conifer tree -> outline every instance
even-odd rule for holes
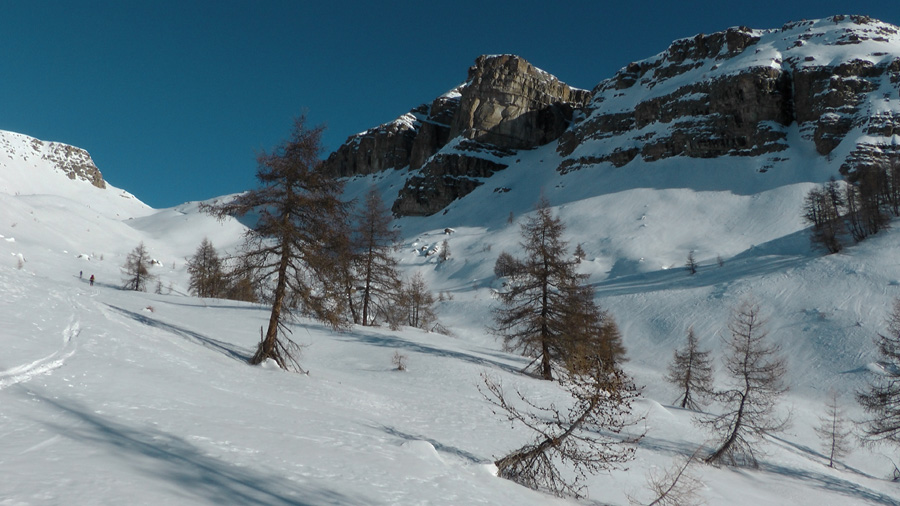
[[[690,250],[685,264],[685,268],[691,276],[696,274],[698,269],[698,265],[695,258],[694,250]]]
[[[209,240],[205,236],[194,255],[187,260],[187,270],[190,276],[189,289],[192,293],[200,297],[220,297],[224,295],[225,289],[225,275],[222,263],[217,251]]]
[[[124,288],[128,290],[141,291],[146,291],[148,283],[156,278],[149,269],[153,265],[143,241],[133,250],[127,255],[123,270],[125,275]]]
[[[382,200],[376,188],[372,187],[367,194],[363,205],[356,218],[355,245],[355,262],[361,295],[359,324],[368,325],[374,323],[377,312],[387,316],[389,306],[395,298],[400,288],[399,274],[397,270],[397,261],[393,256],[399,236],[399,232],[391,228],[392,216]]]
[[[876,343],[883,372],[873,378],[865,390],[857,393],[857,399],[867,414],[867,418],[862,421],[864,441],[871,444],[886,442],[900,445],[900,298],[894,301],[893,310],[887,321],[887,332],[879,335]]]
[[[690,326],[687,336],[687,341],[683,349],[675,349],[672,361],[669,365],[666,380],[673,384],[680,389],[681,393],[679,397],[675,402],[679,404],[681,408],[697,410],[704,404],[707,397],[713,393],[712,378],[712,368],[710,356],[711,351],[700,351],[694,329]]]
[[[495,274],[506,278],[503,290],[497,294],[502,305],[494,308],[495,325],[491,330],[502,338],[506,349],[519,351],[528,356],[532,356],[538,372],[543,379],[553,379],[554,364],[569,368],[578,363],[577,353],[597,352],[607,366],[611,366],[624,355],[620,336],[611,318],[595,304],[593,288],[583,284],[587,276],[576,272],[577,260],[568,256],[568,244],[561,238],[566,228],[558,217],[554,217],[546,199],[541,199],[534,214],[523,223],[521,228],[525,258],[519,259],[502,252],[495,265]]]
[[[343,303],[338,278],[333,246],[342,239],[336,236],[342,230],[329,225],[346,220],[348,205],[340,199],[343,184],[320,171],[321,137],[324,127],[307,128],[305,115],[296,119],[290,138],[270,153],[262,151],[257,158],[259,188],[245,192],[228,202],[203,207],[207,211],[221,219],[230,216],[243,216],[254,211],[258,216],[257,222],[247,233],[242,255],[245,263],[253,266],[257,278],[272,287],[271,300],[272,306],[268,326],[250,363],[255,365],[271,359],[284,369],[302,370],[298,362],[299,346],[287,337],[289,330],[285,320],[300,310],[334,327],[343,325]]]
[[[594,299],[594,289],[589,285],[579,285],[569,290],[562,316],[562,327],[566,329],[564,354],[559,358],[568,371],[575,374],[586,371],[586,366],[591,367],[598,364],[607,370],[611,370],[626,360],[625,355],[626,351],[622,342],[622,337],[617,325],[611,315],[599,307]]]
[[[846,426],[846,422],[843,411],[838,404],[838,396],[836,391],[831,391],[826,406],[826,411],[824,416],[820,417],[820,425],[815,428],[815,433],[821,438],[823,448],[828,457],[828,467],[834,467],[835,460],[845,456],[849,450],[851,432]]]
[[[710,428],[719,441],[718,448],[704,460],[708,463],[724,463],[734,465],[743,463],[756,467],[757,463],[755,447],[765,434],[782,430],[787,426],[789,419],[775,413],[776,401],[787,389],[783,382],[786,369],[786,362],[780,355],[780,346],[768,342],[765,324],[758,304],[746,300],[734,310],[729,326],[731,337],[726,343],[728,351],[725,361],[725,369],[732,381],[731,388],[715,392],[715,398],[724,404],[724,411],[719,415],[700,420],[701,424]]]

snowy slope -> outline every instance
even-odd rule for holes
[[[795,415],[791,429],[767,441],[759,470],[698,467],[693,472],[706,484],[702,494],[709,504],[900,505],[900,488],[887,479],[896,449],[857,449],[835,469],[828,469],[813,430],[829,388],[837,388],[851,417],[860,415],[851,398],[873,366],[873,337],[881,330],[892,299],[900,295],[900,265],[893,259],[900,232],[894,229],[830,257],[811,250],[799,215],[803,193],[832,174],[832,166],[806,165],[798,155],[789,171],[759,173],[751,162],[738,158],[725,173],[713,161],[676,159],[635,167],[558,174],[556,152],[550,147],[516,155],[523,170],[504,170],[439,216],[398,220],[405,238],[398,254],[405,273],[422,272],[433,291],[446,294],[438,315],[454,336],[364,328],[336,334],[305,320],[294,326],[294,338],[307,346],[303,358],[309,377],[245,365],[268,315],[264,306],[186,297],[184,261],[207,235],[219,249],[234,250],[243,229],[237,222],[221,223],[197,213],[196,203],[157,211],[111,187],[103,190],[58,176],[51,167],[7,164],[0,173],[0,341],[0,504],[572,504],[493,477],[491,461],[528,441],[528,434],[493,415],[476,388],[484,372],[545,402],[565,402],[556,386],[517,373],[528,360],[504,352],[485,328],[490,320],[494,260],[503,250],[518,254],[518,225],[543,192],[566,222],[571,245],[582,243],[588,257],[583,264],[602,304],[620,323],[630,360],[625,367],[645,389],[637,410],[647,418],[633,429],[647,434],[629,468],[591,478],[589,504],[628,504],[627,494],[646,501],[645,476],[704,443],[707,436],[690,423],[693,414],[670,406],[677,393],[662,381],[665,366],[691,324],[705,347],[720,351],[729,310],[746,295],[755,297],[769,316],[768,329],[788,355],[790,392],[781,404]],[[120,291],[124,256],[142,240],[160,264],[155,267],[164,295]],[[403,185],[403,174],[395,172],[351,180],[347,196],[361,195],[372,183],[384,189],[386,200]],[[420,250],[438,247],[446,239],[452,258],[443,264]],[[692,249],[702,265],[697,276],[688,276],[681,266]],[[396,350],[408,356],[408,372],[392,371],[391,358]],[[98,284],[91,288],[78,272],[97,275]]]

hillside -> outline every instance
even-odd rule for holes
[[[485,149],[476,155],[504,166],[433,215],[398,218],[403,240],[397,254],[405,275],[423,273],[432,291],[446,294],[437,311],[452,337],[410,329],[356,328],[336,334],[309,320],[295,323],[293,338],[307,346],[302,360],[309,376],[245,365],[268,315],[265,306],[188,297],[185,262],[206,235],[220,251],[234,251],[244,228],[235,221],[219,222],[197,212],[198,202],[156,211],[106,182],[105,189],[63,173],[57,160],[19,156],[34,139],[0,131],[0,145],[17,147],[0,161],[0,401],[0,499],[11,504],[580,504],[529,490],[493,476],[491,461],[525,443],[529,435],[493,414],[476,387],[486,373],[545,402],[566,403],[559,387],[519,373],[529,360],[505,352],[487,330],[496,282],[492,266],[502,250],[518,254],[519,226],[542,194],[566,223],[569,245],[582,244],[587,256],[582,268],[621,328],[629,359],[624,368],[645,389],[636,410],[647,419],[632,430],[646,433],[629,468],[590,478],[588,504],[628,504],[628,494],[647,502],[645,479],[706,442],[707,435],[691,424],[692,413],[671,406],[678,393],[661,379],[673,351],[693,325],[703,347],[720,353],[730,310],[747,296],[758,300],[768,318],[767,328],[787,356],[789,391],[779,409],[792,410],[794,423],[785,433],[767,438],[759,470],[696,466],[707,504],[899,505],[900,489],[890,479],[896,448],[855,449],[836,469],[828,468],[814,431],[830,388],[837,390],[850,418],[861,416],[851,396],[878,367],[872,342],[900,291],[900,265],[893,259],[900,237],[897,226],[833,256],[811,248],[800,212],[807,190],[837,174],[867,126],[854,126],[828,156],[818,153],[815,136],[803,124],[794,122],[779,128],[787,148],[774,159],[731,154],[710,158],[676,155],[650,161],[638,156],[620,168],[609,162],[590,163],[577,170],[558,170],[568,160],[607,152],[609,140],[591,139],[567,155],[557,140],[528,149]],[[161,294],[125,292],[119,288],[124,257],[142,240],[156,260]],[[347,198],[358,197],[375,184],[389,201],[398,197],[417,173],[400,167],[348,176]],[[446,240],[453,255],[443,264],[421,252]],[[572,111],[575,119],[597,118],[603,84],[593,91],[592,113]],[[391,358],[396,350],[408,357],[408,372],[392,371]],[[700,272],[690,277],[682,267],[691,250],[700,262]],[[741,32],[759,36],[761,49],[777,31]],[[843,25],[827,19],[807,26]],[[85,280],[91,273],[99,280],[92,288]],[[883,82],[882,93],[898,93]],[[460,140],[440,149],[458,149]]]

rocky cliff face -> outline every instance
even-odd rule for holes
[[[900,39],[897,27],[859,16],[837,16],[823,20],[790,23],[777,30],[753,30],[742,27],[674,42],[665,52],[653,59],[630,64],[611,79],[601,82],[593,91],[593,98],[571,130],[561,137],[557,151],[566,158],[559,167],[561,172],[607,163],[620,168],[636,158],[649,162],[675,156],[706,158],[733,156],[749,156],[777,162],[777,154],[789,148],[787,128],[797,125],[802,139],[811,141],[820,155],[829,155],[850,136],[878,136],[884,138],[875,144],[891,143],[897,116],[897,70],[900,65]]]
[[[553,76],[536,68],[520,57],[509,55],[479,57],[470,69],[466,83],[395,120],[352,137],[324,162],[325,171],[338,176],[350,176],[406,167],[413,172],[392,209],[399,215],[428,215],[436,212],[481,184],[480,180],[508,165],[495,161],[497,157],[511,155],[512,150],[533,148],[556,140],[568,127],[575,109],[584,105],[589,97],[589,91],[573,89]]]
[[[33,165],[35,160],[41,160],[49,163],[51,167],[72,180],[85,181],[98,188],[105,189],[106,185],[101,173],[86,150],[65,144],[42,141],[38,139],[12,132],[3,132],[0,136],[0,147],[10,159],[16,158]]]
[[[493,173],[506,167],[517,150],[552,144],[561,158],[560,173],[600,166],[624,167],[632,163],[652,163],[672,157],[716,158],[759,157],[760,171],[776,170],[788,151],[808,142],[823,159],[840,158],[842,171],[848,175],[900,157],[900,28],[861,16],[836,16],[828,19],[790,23],[779,29],[757,30],[741,27],[679,40],[654,58],[630,64],[589,92],[572,88],[514,55],[478,57],[465,83],[428,105],[422,105],[394,122],[353,137],[325,162],[329,171],[341,176],[408,167],[411,172],[392,210],[399,215],[433,214],[474,189]]]

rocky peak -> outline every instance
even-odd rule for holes
[[[900,156],[900,28],[862,16],[836,16],[826,19],[789,23],[778,29],[759,30],[742,27],[675,40],[665,51],[645,60],[630,63],[609,79],[600,82],[591,92],[574,89],[516,55],[480,56],[469,70],[466,82],[429,104],[422,105],[396,121],[350,138],[325,164],[334,173],[342,176],[408,167],[410,171],[393,209],[399,215],[433,214],[477,187],[495,172],[506,168],[516,151],[554,143],[560,158],[559,173],[604,166],[623,167],[631,163],[653,163],[672,157],[715,158],[758,157],[760,172],[776,168],[785,157],[813,151],[830,161],[838,157],[844,173],[852,173]]]
[[[508,150],[533,148],[556,140],[568,127],[575,109],[584,105],[590,97],[590,92],[572,88],[517,55],[480,56],[469,70],[467,81],[428,104],[423,104],[394,121],[352,136],[324,162],[323,169],[339,178],[407,167],[419,173],[411,175],[393,208],[396,213],[404,215],[425,215],[437,212],[453,200],[463,196],[482,183],[478,180],[507,166],[493,161],[498,151],[509,154]]]
[[[566,158],[559,167],[562,172],[599,164],[623,166],[638,157],[647,162],[675,156],[706,158],[726,156],[751,156],[775,159],[774,154],[788,149],[787,128],[797,123],[802,138],[813,142],[819,155],[829,155],[856,127],[883,132],[893,131],[896,115],[892,112],[872,114],[890,103],[891,95],[897,95],[896,74],[900,52],[900,39],[897,27],[859,16],[836,16],[828,19],[790,23],[776,30],[753,30],[743,27],[676,41],[657,57],[630,64],[594,89],[591,104],[584,109],[584,118],[562,136],[557,150]]]
[[[24,163],[31,166],[49,165],[52,169],[64,175],[69,179],[79,181],[85,181],[98,188],[105,189],[106,185],[101,173],[86,150],[66,144],[44,141],[21,134],[10,132],[0,132],[0,149],[10,161],[15,160],[19,163]]]
[[[459,110],[456,115],[450,135],[463,137],[503,148],[525,149],[545,144],[558,138],[568,126],[574,109],[585,104],[591,95],[588,91],[573,89],[553,76],[535,67],[522,58],[514,55],[480,56],[468,72],[468,82],[462,87]]]

